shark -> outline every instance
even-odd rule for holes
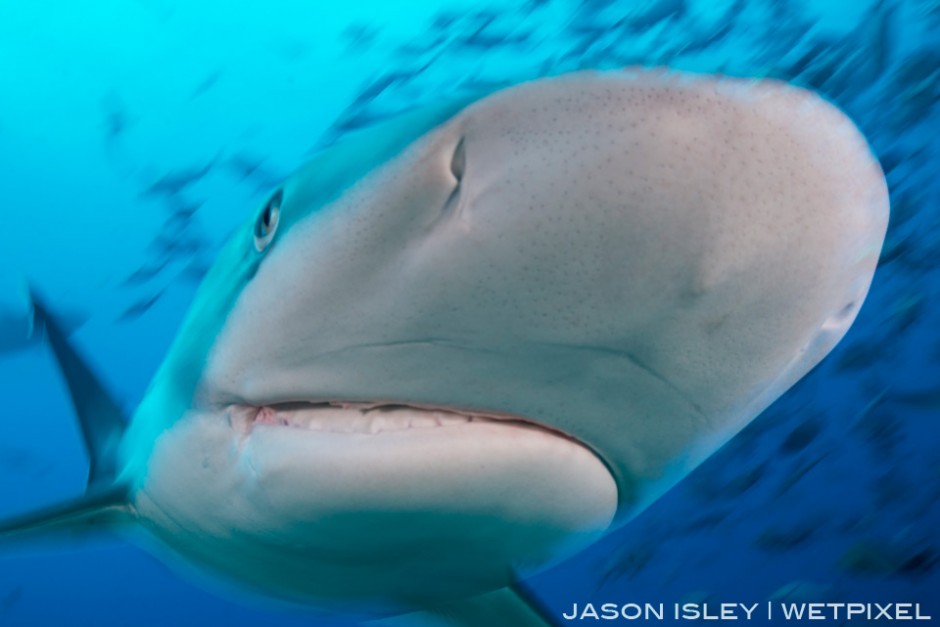
[[[221,251],[137,410],[128,418],[61,326],[50,302],[32,291],[33,329],[44,334],[68,385],[89,458],[88,489],[80,498],[0,523],[0,537],[10,540],[47,534],[120,529],[172,563],[261,598],[404,625],[546,625],[556,622],[523,581],[627,523],[819,363],[849,329],[869,290],[887,227],[889,204],[885,178],[862,133],[837,107],[810,92],[781,82],[638,68],[615,71],[584,71],[543,78],[473,97],[438,102],[338,140],[277,186]]]

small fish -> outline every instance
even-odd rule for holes
[[[102,107],[104,111],[105,118],[104,122],[105,128],[106,141],[110,143],[115,141],[122,136],[130,125],[130,120],[124,105],[116,93],[110,92],[104,99],[102,103]]]
[[[656,552],[656,545],[650,542],[633,546],[623,547],[614,554],[601,569],[603,573],[599,585],[603,585],[610,581],[634,576],[640,572],[650,563]]]
[[[879,539],[863,539],[856,542],[845,551],[837,563],[842,570],[859,575],[876,575],[885,576],[898,574],[919,575],[929,572],[938,562],[937,551],[931,547],[909,547],[896,542]]]
[[[158,276],[166,266],[170,257],[166,257],[156,262],[149,262],[139,267],[132,273],[120,282],[120,287],[137,286],[146,283]]]
[[[754,540],[753,545],[764,550],[775,551],[788,551],[807,542],[813,535],[815,531],[815,526],[807,523],[796,525],[790,528],[770,527],[762,531]]]
[[[690,533],[711,529],[717,526],[727,519],[730,514],[730,510],[718,510],[703,514],[692,519],[689,523],[685,525],[684,530]]]
[[[871,50],[877,77],[885,75],[893,64],[892,53],[897,49],[896,34],[897,27],[896,22],[897,6],[893,0],[879,0],[872,8],[872,15],[868,22],[873,25]]]
[[[897,333],[905,333],[913,324],[919,320],[924,311],[924,306],[923,297],[920,293],[914,292],[910,292],[895,302],[892,306],[889,315],[892,322]]]
[[[831,600],[832,596],[831,592],[832,586],[825,584],[821,584],[805,581],[797,580],[788,583],[780,587],[768,597],[768,601],[788,601],[821,602]]]
[[[177,196],[187,188],[193,185],[199,181],[211,171],[215,165],[215,158],[204,166],[178,170],[169,172],[150,185],[144,190],[143,195],[148,196]]]
[[[217,83],[224,73],[224,69],[220,68],[212,72],[202,79],[198,85],[194,89],[189,98],[195,98],[207,92]]]
[[[841,372],[863,370],[877,364],[884,355],[884,350],[879,344],[872,342],[871,338],[866,338],[840,348],[833,353],[833,363],[836,371]],[[886,263],[883,253],[881,263]]]
[[[0,599],[0,612],[7,612],[18,604],[19,604],[23,596],[23,585],[16,585],[9,591],[4,594]]]
[[[874,450],[874,457],[879,460],[891,460],[896,456],[896,452],[904,437],[901,424],[897,417],[884,408],[864,414],[852,428],[865,439]]]
[[[891,401],[900,403],[912,408],[924,411],[935,411],[940,410],[940,385],[905,391],[893,391],[889,397]]]
[[[0,466],[17,473],[21,473],[44,466],[43,462],[31,451],[24,448],[4,446],[0,446]]]
[[[906,258],[910,256],[913,249],[912,237],[908,236],[889,236],[885,243],[885,245],[879,258],[879,267],[886,266],[897,260]]]
[[[808,419],[798,425],[785,437],[780,446],[780,450],[785,453],[790,454],[801,451],[814,442],[823,429],[819,421],[815,419]]]
[[[178,275],[181,280],[192,282],[198,282],[202,280],[210,268],[210,265],[204,261],[196,258],[193,258],[186,264]]]
[[[531,33],[498,33],[486,32],[491,22],[490,21],[459,41],[459,45],[463,48],[487,50],[491,48],[502,46],[517,46],[526,43],[530,40]]]
[[[790,472],[787,475],[779,484],[776,489],[776,495],[778,498],[786,493],[796,485],[826,457],[825,453],[808,460],[804,460]]]
[[[119,316],[118,321],[125,322],[135,320],[141,317],[155,305],[164,294],[165,289],[162,289],[154,295],[138,301],[125,309],[123,313]]]
[[[343,31],[342,36],[348,45],[352,45],[360,49],[371,46],[376,43],[379,34],[379,30],[370,24],[364,23],[357,23],[349,26]]]
[[[634,32],[641,32],[649,30],[664,20],[671,18],[678,19],[685,15],[687,8],[685,0],[663,0],[652,4],[647,12],[633,17],[628,21],[630,29]]]

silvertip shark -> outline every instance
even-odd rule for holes
[[[887,227],[889,207],[885,178],[860,131],[839,109],[810,92],[772,80],[756,81],[635,68],[616,72],[581,72],[528,82],[479,97],[436,104],[339,140],[286,180],[228,242],[200,289],[180,332],[131,419],[126,417],[62,330],[51,307],[34,297],[34,312],[69,386],[90,460],[87,494],[73,501],[0,524],[3,538],[84,529],[121,529],[167,558],[262,597],[401,624],[544,625],[553,621],[519,582],[627,522],[732,436],[819,362],[847,332],[868,292]]]

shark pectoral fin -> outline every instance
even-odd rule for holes
[[[125,486],[116,485],[106,490],[94,490],[74,500],[61,504],[51,506],[0,522],[0,541],[27,538],[40,535],[46,536],[50,533],[61,532],[71,533],[96,529],[105,526],[111,526],[128,518],[132,513],[129,505],[128,490]]]
[[[420,612],[377,621],[369,624],[384,627],[477,627],[481,625],[492,627],[554,627],[559,624],[534,595],[521,582],[517,584],[478,596],[448,603]]]
[[[84,444],[90,458],[87,484],[89,488],[106,486],[113,483],[116,473],[116,452],[128,422],[120,407],[112,398],[86,362],[71,344],[64,331],[64,324],[31,292],[35,326],[44,330],[65,380],[77,415]]]

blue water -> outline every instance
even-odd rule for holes
[[[826,361],[703,466],[631,524],[577,557],[531,580],[534,591],[559,614],[576,602],[763,602],[769,598],[828,601],[918,602],[940,622],[940,181],[940,2],[927,0],[785,2],[781,0],[631,2],[538,0],[499,3],[363,2],[120,0],[0,0],[0,274],[26,274],[56,305],[82,323],[74,338],[128,409],[134,407],[169,344],[205,267],[228,234],[278,181],[311,153],[353,127],[458,90],[492,86],[575,69],[664,64],[696,71],[777,77],[820,91],[848,112],[870,140],[887,173],[894,208],[886,248],[871,294],[850,334]],[[167,625],[310,625],[303,613],[233,603],[194,586],[145,553],[112,538],[66,542],[59,552],[6,546],[0,554],[0,625],[158,626]],[[0,517],[81,493],[86,465],[65,388],[46,349],[36,345],[0,355]]]

